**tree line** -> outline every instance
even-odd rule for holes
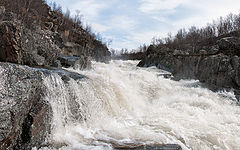
[[[199,28],[195,26],[191,26],[190,28],[186,30],[185,28],[178,30],[176,34],[173,36],[170,32],[166,38],[153,38],[151,44],[159,48],[157,49],[162,49],[164,48],[174,50],[174,49],[183,50],[189,50],[193,52],[196,52],[202,49],[208,50],[213,48],[216,43],[216,41],[223,37],[229,36],[233,36],[240,37],[240,14],[234,15],[235,14],[230,14],[225,17],[225,18],[221,17],[217,20],[215,20],[211,23],[207,24],[205,27]]]
[[[198,50],[211,50],[216,48],[215,46],[218,40],[224,37],[234,36],[236,37],[240,37],[240,13],[238,14],[233,14],[231,13],[225,17],[221,17],[217,20],[215,20],[211,23],[208,23],[205,27],[199,28],[195,26],[192,26],[188,29],[183,28],[178,30],[176,34],[174,36],[172,33],[168,33],[167,37],[163,38],[161,38],[153,37],[151,43],[155,48],[157,50],[186,50],[191,53],[195,53],[200,51]],[[113,58],[126,59],[142,59],[144,56],[146,51],[149,46],[145,44],[143,44],[136,49],[130,50],[125,49],[121,49],[120,51],[115,50],[111,50],[112,54],[113,54]]]
[[[138,60],[142,59],[144,57],[146,50],[147,52],[148,46],[146,44],[142,44],[144,45],[140,45],[137,49],[128,50],[127,48],[123,48],[120,50],[116,50],[112,49],[110,50],[112,55],[112,58],[115,59],[123,59]]]

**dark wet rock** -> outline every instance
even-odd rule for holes
[[[104,141],[107,143],[111,143],[111,145],[112,145],[114,149],[119,150],[124,150],[122,149],[127,150],[182,150],[181,146],[177,144],[145,144],[141,142],[132,142],[134,143],[130,142],[131,143],[119,142],[121,143],[114,141]]]
[[[58,58],[58,59],[63,67],[68,67],[66,68],[70,67],[72,67],[76,64],[74,63],[80,58],[75,56],[60,55]]]
[[[85,76],[75,73],[64,70],[56,69],[34,68],[29,67],[15,64],[7,63],[0,62],[0,149],[6,149],[27,150],[33,147],[40,147],[46,144],[45,141],[46,138],[50,132],[51,126],[52,110],[48,102],[44,97],[46,88],[44,85],[43,80],[44,78],[54,74],[58,74],[66,84],[70,79],[76,80],[80,80],[86,77]]]
[[[99,62],[103,62],[108,63],[110,60],[111,54],[108,49],[106,45],[103,45],[100,41],[96,40],[93,41],[94,48],[92,52],[92,55],[91,55],[95,60]]]
[[[170,54],[169,54],[166,52],[161,52],[155,53],[150,47],[150,51],[147,51],[148,55],[142,60],[139,62],[138,66],[141,67],[148,67],[155,66],[159,68],[160,69],[162,69],[172,73],[174,68],[173,67],[175,63],[175,59],[172,57],[174,57],[172,53]]]
[[[0,90],[0,106],[0,121],[1,119],[0,128],[0,149],[29,149],[33,146],[37,146],[41,145],[44,141],[47,134],[50,130],[50,126],[51,110],[48,102],[44,101],[42,96],[44,92],[44,88],[42,82],[42,73],[40,72],[25,66],[21,66],[7,63],[0,63]]]
[[[158,74],[158,76],[162,76],[167,79],[169,79],[173,78],[172,74],[168,73],[164,73],[162,74]]]
[[[148,145],[132,146],[127,147],[129,146],[123,146],[115,147],[115,149],[120,150],[120,149],[129,150],[182,150],[181,146],[180,146],[176,144],[168,144],[164,145]]]
[[[74,81],[80,80],[84,78],[88,78],[87,77],[80,74],[74,72],[70,72],[65,70],[56,70],[52,72],[59,74],[57,75],[61,76],[62,80],[65,82],[67,82],[71,79],[76,80]]]
[[[58,60],[62,63],[60,64],[64,67],[73,67],[74,69],[78,69],[82,70],[83,69],[87,69],[91,68],[91,62],[90,58],[86,56],[82,56],[78,57],[74,56],[60,55],[58,58]]]

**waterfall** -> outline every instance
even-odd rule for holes
[[[236,102],[233,92],[213,92],[200,86],[199,82],[194,80],[187,80],[175,81],[166,79],[162,76],[165,72],[154,67],[146,68],[140,68],[136,67],[137,61],[119,61],[112,61],[108,64],[94,62],[92,70],[78,71],[71,69],[68,70],[77,72],[86,76],[87,78],[78,81],[72,80],[66,83],[57,75],[46,78],[44,82],[47,89],[46,99],[51,105],[53,111],[52,128],[51,134],[47,140],[56,148],[64,150],[73,149],[113,149],[114,146],[129,145],[154,144],[179,144],[184,149],[202,149],[206,150],[215,149],[240,149],[240,109]],[[50,148],[41,148],[44,149],[52,149]]]

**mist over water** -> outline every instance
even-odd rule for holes
[[[215,93],[207,89],[200,87],[198,81],[173,81],[158,75],[165,72],[155,68],[140,68],[136,67],[137,61],[112,61],[108,64],[99,63],[93,62],[93,70],[83,71],[75,71],[81,74],[86,75],[88,78],[78,81],[71,80],[68,84],[64,83],[57,74],[45,79],[45,84],[47,88],[47,93],[46,98],[50,103],[53,110],[52,133],[48,139],[54,146],[54,148],[64,150],[77,149],[113,149],[113,146],[120,145],[162,144],[178,144],[184,149],[191,149],[195,150],[200,149],[207,150],[213,149],[220,150],[224,149],[235,150],[240,150],[240,108],[236,103],[233,92],[223,92]],[[44,149],[52,149],[50,148],[41,148]]]

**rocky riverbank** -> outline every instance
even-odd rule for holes
[[[87,31],[79,25],[68,18],[68,23],[77,26],[79,30],[72,29],[71,31],[63,28],[63,21],[64,15],[56,11],[52,11],[48,5],[42,0],[30,2],[28,8],[13,8],[11,1],[1,1],[0,4],[0,88],[0,149],[8,149],[25,150],[34,147],[40,147],[46,143],[46,137],[51,131],[51,125],[52,111],[50,105],[44,98],[45,92],[45,88],[43,83],[43,79],[54,74],[58,74],[67,85],[70,79],[79,80],[86,77],[76,73],[66,71],[61,67],[72,67],[75,69],[87,69],[91,67],[91,60],[101,61],[105,63],[109,61],[110,53],[105,45],[96,39]],[[20,10],[21,14],[12,13],[16,9]],[[20,19],[23,15],[25,18]]]
[[[240,74],[239,69],[240,59],[239,55],[240,41],[237,37],[229,37],[220,39],[217,43],[217,49],[210,51],[201,50],[199,53],[195,53],[189,54],[188,52],[179,50],[170,50],[158,49],[153,46],[149,47],[144,58],[137,66],[143,67],[156,66],[161,69],[166,70],[172,73],[175,80],[186,79],[194,79],[198,80],[203,83],[208,87],[213,90],[228,89],[234,89],[236,97],[239,99],[240,87]]]
[[[0,66],[0,121],[0,149],[14,149],[23,150],[30,149],[33,147],[40,147],[44,144],[48,144],[45,141],[47,136],[51,131],[51,126],[52,110],[49,102],[44,99],[45,93],[45,88],[43,83],[43,79],[54,74],[58,74],[67,85],[70,79],[76,80],[80,80],[86,77],[79,74],[60,69],[52,69],[52,70],[40,68],[33,68],[26,66],[8,63],[2,63],[1,61]]]

